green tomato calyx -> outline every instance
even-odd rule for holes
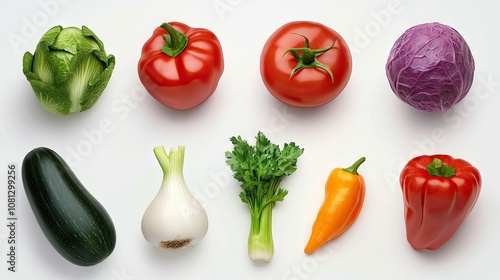
[[[290,52],[297,61],[298,62],[295,68],[291,71],[290,78],[291,78],[299,71],[306,68],[318,68],[323,70],[327,72],[331,78],[333,84],[334,80],[334,76],[332,72],[328,67],[317,60],[317,57],[332,49],[334,47],[336,40],[329,46],[325,48],[321,49],[314,50],[310,48],[309,39],[305,35],[297,33],[292,33],[303,37],[305,40],[305,47],[301,48],[290,48],[286,50],[283,56]]]

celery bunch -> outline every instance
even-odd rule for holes
[[[297,160],[304,150],[298,146],[293,142],[284,144],[283,150],[277,145],[272,143],[261,131],[256,135],[256,142],[255,147],[249,144],[239,136],[230,139],[234,147],[233,151],[226,151],[226,162],[230,167],[233,172],[233,176],[240,184],[242,190],[240,194],[241,201],[248,205],[251,216],[251,224],[248,242],[248,253],[251,260],[258,263],[264,263],[268,262],[273,258],[274,250],[272,231],[272,209],[277,201],[282,201],[289,191],[279,187],[283,177],[291,175],[296,169]]]

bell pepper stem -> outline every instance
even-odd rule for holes
[[[444,163],[438,158],[434,158],[432,162],[428,165],[426,167],[427,172],[432,176],[437,176],[441,177],[450,178],[456,175],[456,168],[450,166]]]
[[[160,26],[168,32],[168,34],[164,34],[164,38],[165,42],[164,46],[161,48],[161,52],[173,58],[179,55],[186,47],[188,43],[188,37],[181,32],[177,30],[168,23],[164,22]]]
[[[343,170],[353,174],[355,175],[359,175],[359,172],[358,174],[357,170],[359,167],[366,159],[365,157],[362,157],[356,161],[353,165],[347,168],[344,168]]]

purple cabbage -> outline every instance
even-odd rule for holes
[[[441,112],[447,110],[462,100],[468,93],[472,85],[475,67],[474,60],[468,45],[464,39],[456,30],[449,26],[435,22],[417,25],[410,28],[398,38],[390,52],[386,66],[386,74],[392,89],[398,98],[416,109],[432,112]]]

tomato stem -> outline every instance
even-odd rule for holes
[[[302,57],[302,62],[307,65],[309,65],[313,63],[316,59],[316,56],[314,52],[309,49],[305,49],[303,52]]]
[[[164,23],[160,26],[165,29],[168,33],[163,35],[165,41],[164,45],[161,49],[161,52],[171,57],[175,57],[179,55],[186,47],[188,43],[188,37],[181,32],[177,30],[168,23]]]
[[[318,68],[326,71],[330,76],[333,84],[334,78],[333,74],[329,68],[317,60],[317,56],[318,57],[334,47],[336,40],[329,46],[325,48],[314,50],[310,48],[309,43],[309,39],[304,35],[297,33],[292,33],[303,37],[305,40],[305,47],[301,48],[290,48],[286,50],[283,56],[290,52],[292,55],[298,62],[296,66],[292,71],[290,77],[291,78],[299,71],[306,68]]]

